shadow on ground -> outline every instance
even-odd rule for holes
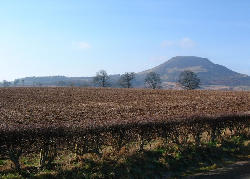
[[[215,143],[204,144],[198,147],[196,146],[189,146],[185,148],[181,148],[180,146],[176,146],[174,148],[159,148],[153,151],[149,151],[137,152],[125,158],[117,160],[99,159],[101,160],[82,159],[79,166],[66,170],[62,170],[62,166],[54,164],[54,167],[49,170],[40,171],[35,167],[25,167],[21,173],[22,176],[18,175],[14,170],[8,170],[0,173],[0,178],[23,178],[46,179],[57,179],[99,178],[164,178],[177,177],[177,178],[186,176],[188,178],[219,178],[227,178],[232,175],[238,178],[245,175],[249,176],[250,170],[250,164],[248,163],[243,164],[236,161],[243,160],[242,157],[250,155],[250,146],[243,143],[247,139],[236,138],[219,145]],[[230,162],[236,163],[229,167],[224,167],[224,166]],[[223,167],[222,169],[216,169],[220,167]]]

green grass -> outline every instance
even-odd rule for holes
[[[6,163],[6,161],[4,160],[0,160],[0,167],[5,165]]]
[[[44,179],[52,178],[133,178],[151,178],[171,176],[175,177],[184,176],[215,169],[222,166],[242,159],[242,157],[249,157],[250,153],[250,144],[249,139],[240,137],[234,137],[220,144],[212,143],[203,144],[200,146],[195,146],[191,145],[187,147],[183,148],[177,145],[167,146],[162,145],[152,150],[146,150],[142,152],[135,152],[128,155],[111,158],[99,158],[96,156],[89,155],[76,160],[73,159],[73,154],[69,152],[62,152],[55,161],[52,169],[39,171],[35,166],[38,166],[38,157],[30,156],[22,157],[21,160],[23,172],[23,177],[17,173],[12,169],[1,171],[0,169],[0,178],[26,178],[24,177]],[[0,168],[11,161],[0,160]]]

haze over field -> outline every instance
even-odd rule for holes
[[[250,4],[248,0],[235,1],[231,0],[216,0],[208,1],[186,0],[181,1],[165,0],[156,1],[152,0],[102,1],[93,0],[89,1],[45,0],[41,1],[23,0],[13,0],[11,1],[1,1],[0,6],[0,21],[1,25],[0,32],[0,81],[5,80],[11,81],[15,79],[30,76],[50,76],[61,75],[75,77],[94,76],[97,71],[104,69],[110,74],[121,74],[125,72],[139,72],[150,69],[165,62],[169,59],[176,56],[197,56],[207,58],[216,64],[219,64],[239,73],[250,75],[250,43],[249,39],[250,33],[250,15],[249,10]]]

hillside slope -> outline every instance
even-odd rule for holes
[[[137,76],[139,80],[144,78],[147,73],[152,71],[157,73],[160,74],[161,78],[163,82],[176,82],[178,79],[180,73],[185,70],[190,70],[196,72],[200,78],[203,85],[230,85],[228,86],[250,85],[250,77],[233,71],[221,65],[216,64],[212,63],[209,59],[192,56],[177,56],[160,65],[148,70],[138,73]]]

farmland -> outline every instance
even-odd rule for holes
[[[106,158],[121,162],[125,158],[132,155],[162,148],[166,151],[166,146],[178,146],[178,152],[182,152],[191,146],[201,147],[207,143],[214,143],[222,145],[224,141],[234,139],[238,137],[249,139],[250,112],[250,92],[212,91],[202,91],[198,90],[188,91],[137,89],[65,88],[1,88],[0,93],[0,160],[6,162],[6,165],[0,165],[0,173],[10,169],[11,164],[20,174],[22,169],[26,167],[21,161],[28,158],[32,155],[37,158],[37,162],[32,163],[32,167],[43,169],[55,164],[58,159],[66,156],[75,161],[81,161],[79,165],[84,165],[87,155],[91,155],[97,161],[106,161]]]
[[[61,125],[67,124],[84,127],[100,125],[110,125],[114,123],[125,123],[143,121],[163,121],[175,120],[178,118],[186,118],[197,115],[200,116],[216,116],[226,114],[236,114],[250,111],[250,92],[231,92],[209,91],[176,91],[132,89],[133,90],[119,89],[93,89],[71,88],[10,88],[0,90],[1,108],[0,114],[1,122],[21,126],[30,126],[42,124]]]

